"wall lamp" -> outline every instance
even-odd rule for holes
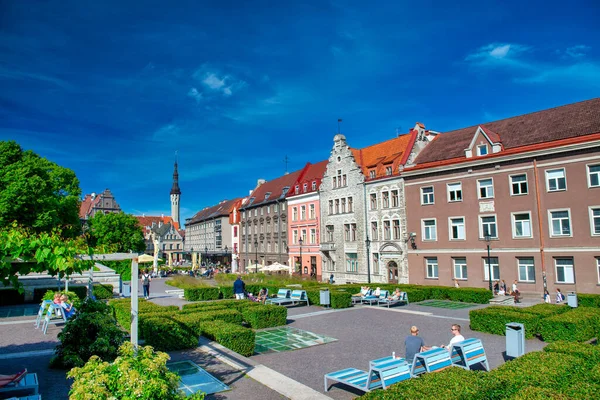
[[[417,246],[415,242],[416,234],[415,232],[411,232],[409,235],[409,239],[406,241],[410,241],[411,247],[414,250],[418,249],[417,248]]]

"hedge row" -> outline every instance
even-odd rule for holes
[[[530,353],[504,364],[491,372],[469,371],[459,368],[451,368],[438,373],[424,375],[417,379],[412,379],[395,385],[384,391],[378,390],[360,397],[361,400],[386,399],[446,399],[450,400],[461,399],[487,400],[522,399],[587,399],[596,398],[600,392],[599,374],[600,368],[600,351],[597,346],[561,342],[554,345],[548,345],[543,351]]]
[[[235,324],[211,321],[201,323],[200,327],[203,336],[215,341],[227,348],[244,356],[250,356],[254,353],[255,341],[255,332],[251,330]]]
[[[97,299],[101,300],[105,300],[113,298],[113,286],[109,284],[94,284],[93,287],[93,294],[96,298]]]
[[[516,322],[524,324],[526,338],[530,339],[538,335],[546,342],[551,342],[559,340],[565,340],[579,342],[588,340],[598,335],[600,331],[600,309],[581,307],[573,309],[565,305],[539,304],[534,306],[522,308],[517,307],[495,306],[470,311],[470,325],[471,329],[478,331],[501,335],[505,335],[505,325],[510,322]]]
[[[241,312],[245,321],[254,329],[261,329],[265,328],[285,325],[287,321],[287,308],[275,305],[260,305],[253,307],[246,307]]]

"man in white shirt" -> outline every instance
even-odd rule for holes
[[[465,339],[461,333],[461,326],[457,324],[453,324],[451,328],[451,333],[452,331],[453,336],[448,345],[441,345],[442,348],[445,348],[451,351],[454,344],[465,340]]]

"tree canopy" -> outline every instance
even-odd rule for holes
[[[79,181],[72,170],[60,166],[30,151],[24,151],[15,141],[0,141],[0,227],[7,227],[16,221],[18,225],[28,229],[35,233],[53,232],[55,228],[59,228],[60,235],[69,238],[73,238],[80,234],[79,209],[81,190],[79,186]]]
[[[95,248],[100,247],[113,252],[143,252],[146,247],[141,227],[137,219],[131,215],[122,212],[118,213],[110,213],[108,214],[98,213],[88,220],[88,231],[87,233],[90,246]]]

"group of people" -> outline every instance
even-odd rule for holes
[[[66,294],[55,293],[53,300],[54,306],[60,308],[61,312],[63,312],[66,319],[71,318],[75,314],[76,310],[73,305],[68,303],[68,298]]]
[[[265,303],[268,297],[268,291],[266,287],[262,287],[259,291],[258,295],[254,296],[252,293],[248,293],[246,290],[245,282],[241,279],[241,275],[238,275],[236,280],[234,281],[233,288],[234,294],[236,299],[241,300],[247,298],[253,301],[258,302]]]
[[[356,297],[364,297],[368,295],[370,292],[370,295],[379,297],[380,295],[381,297],[381,291],[380,287],[376,287],[376,289],[375,290],[371,290],[371,288],[367,286],[362,286],[360,292],[351,296]],[[394,292],[386,298],[389,300],[398,300],[402,297],[402,293],[399,288],[396,288]]]
[[[560,288],[556,288],[555,299],[556,304],[560,304],[566,300],[566,296],[561,292]],[[548,290],[546,289],[545,288],[544,295],[544,299],[545,303],[551,303],[551,296]]]
[[[454,344],[465,340],[464,336],[461,333],[461,326],[457,324],[452,324],[451,329],[452,337],[448,345],[443,344],[439,346],[426,346],[423,338],[419,336],[419,329],[415,326],[410,327],[410,335],[405,338],[405,357],[408,363],[412,363],[415,355],[418,353],[429,350],[436,347],[439,347],[447,349],[451,351]]]
[[[493,287],[494,295],[505,296],[514,296],[514,303],[520,303],[520,293],[517,284],[518,280],[514,280],[513,284],[509,290],[505,281],[503,280],[495,280]]]

